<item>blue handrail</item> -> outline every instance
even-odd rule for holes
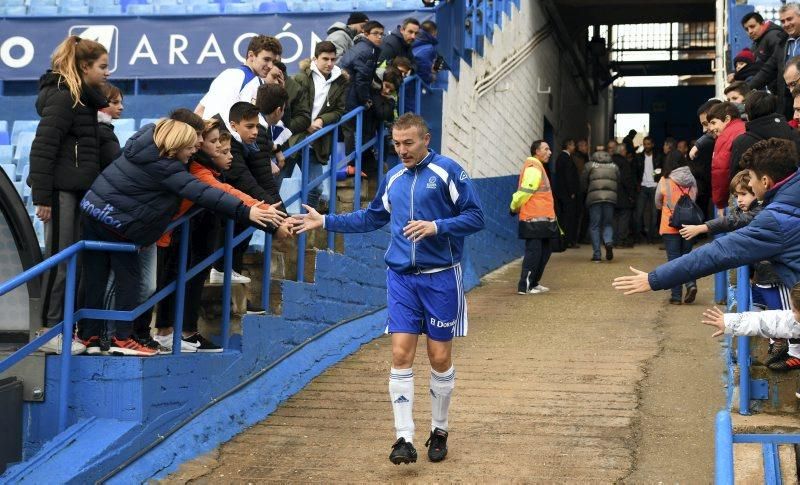
[[[228,218],[225,224],[224,245],[193,267],[187,269],[190,222],[202,209],[195,207],[168,225],[166,233],[180,227],[179,258],[176,280],[168,284],[134,309],[125,311],[97,309],[75,309],[77,258],[82,251],[103,251],[134,252],[139,249],[135,244],[94,241],[80,241],[0,285],[0,297],[62,263],[67,263],[64,320],[51,328],[0,362],[0,373],[8,370],[60,333],[62,337],[61,363],[59,385],[58,432],[63,431],[68,425],[68,398],[70,391],[71,348],[75,322],[86,318],[131,321],[152,308],[157,303],[175,292],[175,304],[173,328],[173,354],[180,355],[186,283],[223,256],[224,268],[221,337],[223,350],[228,348],[230,325],[232,250],[255,232],[254,226],[234,235],[234,221]],[[352,210],[360,209],[362,156],[364,151],[374,146],[378,152],[377,180],[382,180],[383,173],[385,128],[381,125],[376,135],[366,142],[362,139],[364,108],[360,107],[347,113],[336,123],[325,127],[283,152],[288,157],[300,152],[302,157],[302,189],[285,200],[286,207],[298,199],[307,204],[309,192],[330,177],[331,198],[329,211],[336,212],[336,171],[352,160],[355,164],[355,195]],[[310,144],[331,133],[337,141],[340,127],[355,118],[355,151],[342,157],[333,149],[330,174],[309,180]],[[268,232],[265,238],[263,269],[262,305],[268,309],[270,288],[272,238]],[[415,91],[415,106],[418,114],[421,107],[422,80],[413,75],[406,78],[400,92],[404,97],[405,86],[412,85]],[[306,235],[298,237],[297,279],[302,282],[305,265]],[[333,233],[328,233],[328,244],[331,249],[334,243]]]

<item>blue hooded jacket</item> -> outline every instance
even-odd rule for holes
[[[412,169],[405,168],[401,162],[388,172],[375,197],[368,208],[342,215],[325,215],[324,227],[329,231],[349,233],[373,231],[391,223],[391,243],[385,255],[385,263],[397,273],[409,273],[421,270],[448,267],[461,261],[463,250],[464,237],[479,231],[485,226],[484,217],[477,194],[467,174],[456,162],[430,150],[428,156]],[[437,234],[414,243],[403,235],[403,228],[412,220],[433,221],[437,227]]]
[[[356,37],[354,46],[345,52],[338,64],[343,69],[347,71],[351,80],[348,89],[346,100],[346,107],[348,111],[361,106],[365,106],[370,98],[370,91],[381,50],[362,34]]]
[[[424,30],[420,30],[412,46],[412,50],[417,66],[417,75],[426,83],[430,85],[434,81],[432,71],[434,63],[438,55],[437,51],[438,39]]]
[[[770,261],[783,284],[790,288],[800,281],[800,176],[798,171],[765,194],[765,207],[753,220],[750,224],[668,263],[660,266],[648,275],[648,280],[653,290],[667,289],[710,274],[765,260]]]
[[[139,245],[150,245],[158,240],[175,215],[183,198],[188,199],[205,208],[245,223],[249,222],[249,209],[238,199],[195,178],[181,161],[162,157],[153,141],[154,124],[150,124],[143,127],[128,140],[121,156],[102,171],[84,197],[80,206],[84,216],[98,221],[114,232]]]

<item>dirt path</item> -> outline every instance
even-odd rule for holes
[[[519,263],[498,270],[468,295],[470,336],[455,342],[457,381],[450,419],[450,454],[442,464],[428,463],[423,446],[431,416],[427,389],[429,370],[422,347],[415,368],[418,463],[408,466],[393,466],[387,459],[394,438],[387,387],[390,350],[388,338],[376,340],[318,378],[269,417],[205,457],[187,463],[164,483],[351,482],[469,482],[473,483],[522,482],[710,482],[713,459],[713,414],[723,403],[719,346],[697,322],[701,304],[679,307],[666,305],[666,293],[624,298],[610,288],[612,276],[625,272],[629,264],[648,270],[663,261],[664,253],[651,246],[619,251],[613,263],[591,264],[587,247],[554,256],[542,282],[553,290],[545,295],[520,296],[514,292]],[[710,280],[702,283],[699,302],[711,302]]]

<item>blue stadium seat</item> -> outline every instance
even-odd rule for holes
[[[214,3],[207,3],[203,4],[196,4],[191,6],[191,13],[196,14],[209,14],[216,15],[220,13],[220,4]]]
[[[19,137],[21,133],[26,132],[30,132],[35,133],[37,127],[39,123],[39,120],[16,120],[13,125],[11,137],[11,144],[16,145]]]
[[[24,182],[20,181],[16,181],[18,182],[14,182],[14,185],[16,190],[20,197],[21,199],[23,196]]]
[[[288,6],[285,1],[270,0],[266,2],[261,3],[258,8],[258,12],[263,13],[285,13],[289,11]]]
[[[42,5],[34,4],[29,7],[29,14],[32,16],[58,16],[58,7],[55,5]]]
[[[253,13],[253,5],[250,3],[225,3],[223,6],[223,13],[232,14],[246,14]]]
[[[11,163],[13,160],[13,146],[6,144],[4,145],[0,145],[0,163]]]
[[[153,15],[155,11],[153,4],[129,4],[127,8],[127,15]]]
[[[35,136],[35,133],[25,132],[20,134],[15,152],[14,159],[18,167],[18,170],[21,170],[21,167],[29,163],[30,159],[30,154],[32,142]]]
[[[7,132],[8,130],[8,122],[4,120],[0,120],[0,132]]]
[[[117,5],[112,4],[110,5],[98,5],[90,7],[91,13],[94,15],[102,16],[117,15],[122,15],[122,5]]]
[[[132,118],[121,118],[112,121],[116,131],[135,131],[136,127],[136,120]]]
[[[186,6],[181,4],[165,4],[156,6],[156,10],[159,15],[185,15],[187,12]]]
[[[89,14],[89,7],[85,5],[64,5],[59,7],[59,13],[63,15],[67,15],[84,16]]]
[[[0,16],[7,16],[12,17],[27,16],[27,8],[23,5],[19,6],[0,6]]]
[[[5,172],[9,179],[13,182],[16,180],[16,166],[13,164],[0,164],[0,169],[1,169]]]
[[[137,132],[134,130],[121,130],[116,133],[116,135],[118,140],[121,148],[123,148],[130,137],[134,135]]]
[[[153,124],[157,123],[160,119],[161,118],[142,118],[140,121],[139,126],[140,128],[145,125],[153,123]]]
[[[0,4],[1,5],[8,7],[25,6],[25,0],[3,0]]]
[[[17,173],[20,177],[20,181],[24,183],[26,183],[28,177],[30,172],[30,164],[25,164],[20,172],[19,167],[18,165],[17,169],[18,167]],[[23,190],[23,194],[24,196],[24,192]]]
[[[5,145],[10,145],[10,134],[6,131],[0,131],[0,146]]]
[[[118,1],[116,0],[88,0],[88,5],[93,8],[100,7],[114,6],[118,6],[120,5]]]

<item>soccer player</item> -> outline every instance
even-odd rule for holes
[[[416,462],[417,453],[413,445],[414,431],[413,413],[414,389],[413,363],[419,334],[427,334],[427,349],[431,367],[430,386],[432,409],[431,431],[427,445],[429,459],[434,462],[442,461],[447,454],[448,414],[455,376],[451,355],[453,337],[467,335],[467,315],[460,262],[462,257],[464,237],[484,228],[484,217],[476,192],[467,174],[456,162],[429,149],[431,135],[423,118],[407,112],[394,123],[392,134],[394,147],[402,163],[390,169],[369,208],[345,214],[323,216],[311,207],[303,205],[309,213],[295,216],[292,222],[299,233],[320,228],[335,232],[352,233],[374,231],[389,223],[391,227],[391,243],[385,257],[387,265],[388,332],[392,340],[392,364],[389,387],[395,422],[396,439],[389,457],[393,464]]]

